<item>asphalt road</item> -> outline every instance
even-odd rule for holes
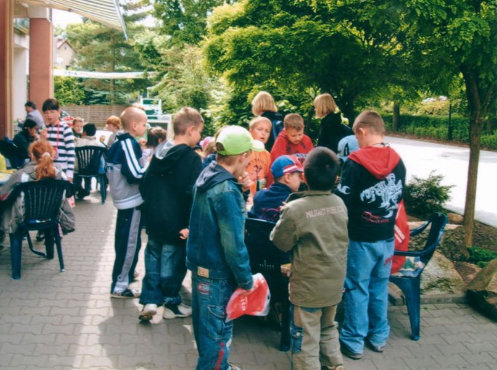
[[[451,191],[451,198],[446,204],[447,209],[463,214],[466,188],[469,154],[469,148],[439,144],[429,142],[393,137],[388,137],[384,140],[390,143],[395,150],[400,154],[407,168],[407,181],[413,177],[427,178],[432,170],[443,176],[442,185],[454,185]],[[497,185],[497,152],[481,151],[479,164],[476,201],[475,219],[497,228],[497,199],[495,192]]]

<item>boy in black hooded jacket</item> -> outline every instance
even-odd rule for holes
[[[143,210],[146,228],[149,239],[145,252],[145,266],[146,272],[143,281],[140,303],[145,305],[139,317],[143,321],[149,321],[157,311],[157,306],[164,304],[164,319],[172,319],[178,317],[186,317],[191,315],[191,308],[182,303],[179,291],[186,273],[185,256],[185,242],[188,236],[188,226],[192,201],[193,186],[202,169],[201,159],[194,150],[195,145],[199,142],[203,126],[203,120],[199,112],[192,108],[184,107],[175,116],[173,124],[175,136],[174,142],[168,141],[161,144],[152,158],[140,189],[144,202]]]

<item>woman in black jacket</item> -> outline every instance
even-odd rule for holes
[[[317,146],[325,146],[337,153],[339,140],[346,136],[353,135],[352,131],[347,125],[342,124],[341,115],[340,113],[335,113],[337,107],[332,95],[325,93],[327,94],[322,94],[316,97],[313,104],[314,106],[317,118],[322,118],[318,140]]]
[[[278,112],[278,109],[271,94],[265,91],[261,91],[252,99],[252,113],[256,116],[261,116],[267,118],[271,121],[272,125],[270,136],[265,146],[265,150],[271,151],[273,145],[277,137],[283,128],[283,118],[282,114]]]

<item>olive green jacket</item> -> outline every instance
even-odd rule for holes
[[[328,191],[305,191],[290,195],[286,205],[282,208],[281,217],[271,233],[270,238],[277,247],[284,251],[291,251],[291,260],[292,264],[289,289],[291,302],[295,305],[314,308],[330,306],[338,304],[341,300],[346,270],[348,240],[347,223],[348,219],[346,206],[340,198]]]

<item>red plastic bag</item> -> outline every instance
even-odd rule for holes
[[[253,274],[253,289],[250,294],[246,294],[247,291],[240,288],[237,288],[231,297],[226,308],[227,316],[226,320],[227,322],[235,319],[243,315],[265,316],[269,313],[270,293],[268,285],[265,279],[261,273]]]
[[[407,251],[409,242],[410,235],[410,231],[409,226],[407,220],[407,215],[404,204],[403,199],[398,206],[398,210],[395,222],[394,233],[395,251]],[[394,254],[391,270],[391,274],[398,272],[401,269],[405,262],[406,256],[395,256]]]

